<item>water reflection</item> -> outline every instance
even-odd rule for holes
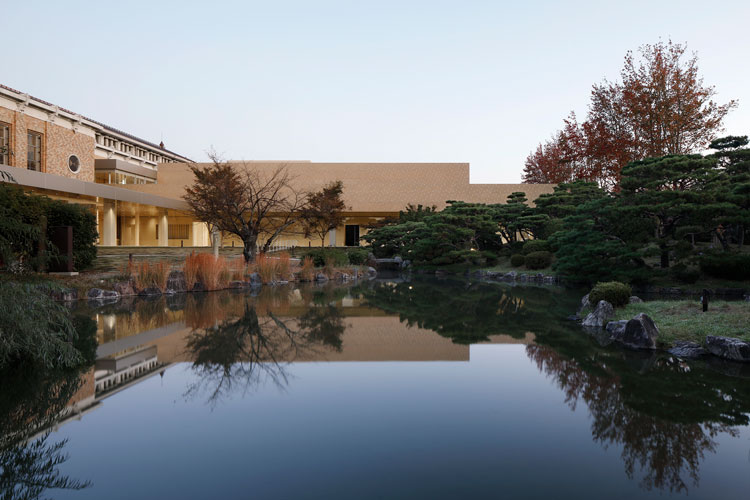
[[[317,347],[326,346],[340,351],[342,343],[341,337],[345,329],[343,316],[337,307],[329,304],[311,306],[299,319],[285,320],[268,310],[265,317],[259,316],[255,305],[245,298],[243,314],[238,318],[232,317],[221,320],[216,319],[214,325],[194,330],[187,339],[186,345],[189,356],[194,360],[192,366],[197,376],[187,392],[189,397],[204,392],[208,393],[208,402],[214,405],[223,397],[239,389],[243,396],[250,390],[259,385],[270,382],[282,389],[286,387],[289,378],[285,369],[286,364],[299,359]]]
[[[169,378],[169,367],[180,363],[190,368],[181,403],[226,410],[222,402],[236,398],[257,398],[265,386],[284,390],[295,382],[289,364],[316,361],[364,361],[387,362],[444,361],[470,368],[472,343],[525,343],[524,365],[537,375],[528,360],[562,392],[569,408],[590,416],[591,439],[598,447],[619,449],[625,475],[644,489],[684,494],[700,485],[701,467],[709,456],[719,454],[720,436],[735,436],[750,424],[750,386],[747,366],[712,361],[687,364],[660,353],[639,353],[601,346],[564,318],[577,307],[580,294],[553,287],[521,287],[456,279],[436,280],[418,278],[397,283],[367,283],[349,287],[264,287],[258,292],[244,291],[182,295],[146,300],[138,298],[76,312],[94,318],[79,327],[90,331],[89,342],[80,346],[89,352],[92,368],[73,374],[41,374],[34,371],[20,372],[3,381],[0,422],[3,437],[1,486],[4,494],[10,484],[78,488],[87,484],[55,474],[64,457],[65,440],[53,444],[43,432],[71,410],[94,409],[104,399],[160,373]],[[433,396],[449,407],[459,382],[444,379]],[[330,367],[346,377],[354,363]],[[434,363],[444,373],[465,374],[451,366]],[[533,432],[517,422],[510,432]],[[481,387],[487,379],[471,378],[471,383]],[[433,386],[414,386],[428,395]],[[481,412],[491,402],[481,401],[477,408]],[[555,428],[551,415],[542,424]],[[387,388],[378,397],[389,398]],[[367,378],[376,387],[380,380]],[[28,439],[41,432],[41,439]]]
[[[67,440],[53,441],[50,436],[50,428],[76,412],[78,403],[84,403],[86,391],[82,391],[94,374],[87,368],[63,370],[52,370],[21,362],[0,372],[3,387],[0,391],[0,499],[37,499],[48,489],[79,490],[90,486],[91,482],[72,478],[60,472],[60,466],[69,458],[65,452]],[[74,320],[79,336],[76,346],[88,361],[92,363],[96,345],[95,326],[88,318],[77,316]]]

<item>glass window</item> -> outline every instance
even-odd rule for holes
[[[41,171],[42,165],[42,134],[30,131],[29,131],[27,136],[28,138],[27,161],[27,168],[30,170]]]
[[[10,148],[11,144],[10,137],[10,125],[4,122],[0,122],[0,164],[5,165],[10,165]]]

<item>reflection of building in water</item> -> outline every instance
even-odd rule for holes
[[[157,359],[157,346],[150,346],[131,352],[127,352],[120,355],[98,359],[96,360],[94,376],[97,395],[110,392],[129,382],[153,372],[162,366]]]

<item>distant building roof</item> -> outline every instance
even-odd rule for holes
[[[20,96],[28,96],[29,99],[47,106],[53,107],[57,107],[59,110],[69,114],[78,116],[107,130],[139,142],[151,147],[182,159],[188,162],[193,162],[190,159],[173,151],[163,148],[160,144],[156,144],[103,123],[54,104],[36,97],[27,94],[7,86],[0,84],[0,88],[17,94]]]

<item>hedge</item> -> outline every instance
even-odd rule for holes
[[[632,290],[629,285],[615,281],[610,282],[600,282],[596,284],[589,294],[589,303],[595,307],[602,299],[617,307],[627,305],[632,294]]]
[[[750,280],[750,254],[740,253],[717,253],[713,254],[708,254],[701,257],[699,263],[701,271],[715,278],[739,281]]]
[[[549,252],[551,249],[549,242],[546,240],[539,239],[537,240],[531,240],[524,243],[522,251],[526,255],[536,252],[543,252],[541,251]]]
[[[524,265],[525,263],[525,256],[521,254],[513,254],[511,257],[510,262],[511,260],[511,265],[515,267],[520,267]]]
[[[548,267],[551,265],[553,256],[551,252],[547,251],[539,251],[533,252],[525,256],[525,264],[528,269],[535,270],[543,269]]]

